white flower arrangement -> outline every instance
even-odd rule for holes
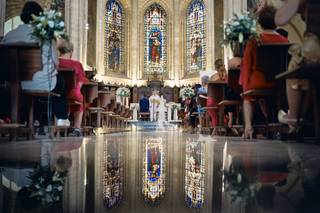
[[[226,45],[230,44],[232,46],[237,42],[241,44],[248,39],[253,37],[257,37],[258,33],[257,32],[257,25],[256,20],[253,15],[249,14],[251,13],[246,12],[246,13],[240,15],[236,14],[234,14],[234,16],[229,22],[225,24],[225,37],[224,44]]]
[[[193,88],[189,87],[185,87],[181,89],[180,92],[180,97],[183,98],[193,98],[191,97],[195,96],[195,92]]]
[[[50,10],[42,13],[41,12],[39,16],[33,16],[33,20],[30,24],[34,27],[32,35],[39,39],[42,42],[48,41],[57,40],[61,38],[66,38],[67,36],[65,29],[65,24],[62,18],[62,14],[61,13],[54,10]]]
[[[130,93],[131,95],[130,90],[130,89],[125,87],[121,87],[117,89],[116,94],[117,96],[124,97],[130,97]]]
[[[51,171],[50,166],[39,166],[32,172],[31,172],[28,178],[31,180],[31,184],[21,189],[26,192],[23,196],[28,196],[24,198],[25,202],[34,202],[34,206],[40,205],[45,206],[50,206],[62,200],[64,185],[67,174],[66,170],[65,172]]]

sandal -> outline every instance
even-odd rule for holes
[[[242,137],[243,139],[247,139],[252,140],[253,138],[254,133],[254,129],[252,127],[250,128],[246,128],[244,132]]]

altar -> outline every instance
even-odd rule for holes
[[[180,123],[183,121],[179,119],[179,111],[181,108],[181,104],[173,102],[170,102],[165,104],[165,108],[163,109],[157,109],[153,112],[149,113],[149,114],[153,113],[154,114],[152,118],[152,120],[148,119],[149,120],[152,122],[158,122]],[[139,109],[139,103],[131,103],[130,105],[130,109],[132,113],[132,120],[131,118],[130,122],[138,122],[140,117],[142,117],[138,115],[140,114]],[[164,117],[162,118],[160,117],[163,117],[159,114],[164,113]],[[164,110],[162,113],[161,110]]]

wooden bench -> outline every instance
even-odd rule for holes
[[[84,103],[84,113],[83,111],[84,117],[83,122],[83,126],[87,126],[87,107],[85,107],[89,104],[92,104],[95,98],[96,99],[98,96],[98,83],[94,82],[87,82],[85,83],[84,83],[81,89],[82,95],[83,93],[84,100],[83,105]],[[89,114],[89,120],[90,118],[90,112]]]
[[[2,60],[2,67],[0,76],[0,80],[7,80],[10,84],[11,108],[11,120],[14,124],[19,122],[19,115],[18,108],[19,110],[20,92],[20,81],[31,81],[35,73],[42,70],[42,58],[41,49],[38,44],[32,43],[14,43],[6,44],[2,43],[0,46],[0,57]],[[24,91],[21,93],[30,97],[29,116],[28,120],[30,131],[30,139],[32,139],[34,135],[33,123],[34,103],[34,97],[51,97],[60,95],[45,91]]]
[[[208,98],[213,98],[216,102],[218,107],[218,103],[222,101],[224,99],[225,89],[227,82],[225,81],[223,81],[219,80],[221,81],[209,81],[208,84]],[[223,126],[223,117],[224,119],[222,108],[218,108],[217,110],[218,122],[218,126]]]
[[[34,99],[37,98],[48,98],[50,101],[51,97],[60,97],[60,94],[55,93],[51,92],[43,91],[23,91],[23,94],[29,97],[30,102],[28,119],[28,123],[30,130],[30,139],[33,139],[34,137],[34,126],[33,128],[34,120]]]
[[[28,81],[32,80],[32,75],[38,71],[42,70],[42,61],[41,50],[38,44],[32,43],[33,44],[23,43],[15,43],[7,44],[1,43],[0,46],[1,70],[0,76],[0,80],[4,80],[9,82],[10,86],[11,110],[11,114],[10,118],[13,123],[18,123],[19,121],[18,115],[20,95],[20,81]]]
[[[139,119],[142,120],[147,120],[147,122],[150,118],[150,112],[139,112]]]
[[[292,44],[288,43],[271,43],[267,44],[258,44],[257,51],[257,61],[256,68],[264,75],[266,80],[272,82],[279,83],[275,81],[275,76],[280,73],[287,69],[289,61],[288,50]],[[278,102],[285,98],[285,85],[274,84],[276,85],[270,89],[254,89],[246,91],[241,94],[242,97],[250,96],[251,97],[255,97],[257,100],[262,99],[267,100],[269,114],[268,115],[267,122],[273,123],[277,120],[276,116],[278,109],[277,108]],[[275,127],[275,131],[277,131]]]

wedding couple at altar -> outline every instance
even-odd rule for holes
[[[145,106],[149,105],[150,119],[151,122],[164,122],[166,121],[166,117],[165,114],[167,110],[166,105],[166,101],[162,95],[161,94],[161,98],[158,91],[153,91],[151,96],[149,97],[148,104],[146,97],[142,98],[140,102],[140,111]]]

